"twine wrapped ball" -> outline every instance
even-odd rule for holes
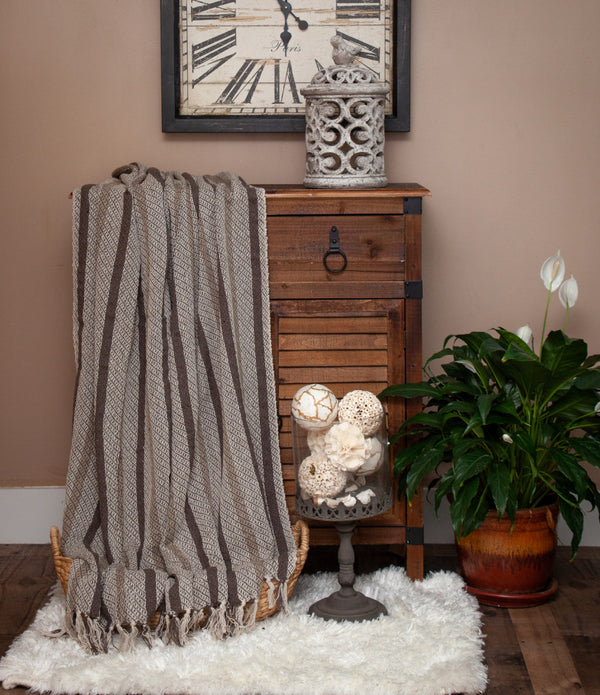
[[[293,397],[291,408],[292,415],[298,425],[305,429],[323,429],[329,427],[336,419],[338,407],[338,400],[330,389],[320,384],[310,384],[300,388]]]
[[[326,498],[335,496],[344,490],[347,480],[347,474],[331,463],[326,456],[313,454],[305,458],[299,466],[297,474],[297,481],[302,491],[309,497],[321,497]]]
[[[382,404],[374,394],[368,391],[362,390],[354,390],[346,394],[339,403],[337,415],[340,422],[345,422],[353,424],[359,428],[365,437],[373,435],[379,428],[382,422],[384,413]]]
[[[325,453],[332,464],[343,471],[352,472],[358,471],[365,462],[365,438],[361,431],[356,425],[346,422],[338,422],[331,427],[325,435],[324,439]]]

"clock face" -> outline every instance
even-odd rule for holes
[[[333,64],[331,38],[337,34],[358,50],[356,62],[372,70],[381,82],[390,88],[386,112],[391,112],[393,80],[393,0],[179,0],[180,91],[179,96],[179,113],[184,116],[259,115],[304,115],[304,99],[300,90],[309,83],[318,70]]]

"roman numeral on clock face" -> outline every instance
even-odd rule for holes
[[[223,104],[233,104],[238,103],[251,104],[259,84],[265,73],[266,68],[272,64],[273,70],[273,104],[283,104],[287,86],[288,87],[292,102],[296,104],[301,103],[291,64],[287,63],[282,77],[282,61],[278,59],[273,60],[265,59],[246,59],[237,72],[218,98],[216,103]]]
[[[235,0],[212,0],[208,1],[200,0],[194,0],[191,9],[191,22],[202,21],[206,21],[216,19],[230,19],[236,17]],[[226,7],[226,5],[233,5],[233,7]]]
[[[380,0],[336,0],[336,19],[380,19]]]
[[[274,65],[274,104],[284,103],[284,98],[286,87],[288,84],[293,103],[298,104],[300,103],[300,99],[292,69],[292,63],[288,62],[285,70],[285,74],[283,80],[281,80],[280,71],[280,60],[277,60]]]
[[[193,87],[203,80],[214,71],[233,57],[235,52],[224,55],[226,52],[236,46],[236,30],[233,28],[192,46],[192,71],[193,75],[192,86]],[[201,68],[205,69],[200,75],[196,76],[194,74],[196,70]]]
[[[237,98],[242,92],[246,93],[242,103],[250,104],[265,67],[267,60],[263,59],[246,59],[233,78],[229,83],[217,100],[217,103],[224,104],[231,104],[236,103]]]

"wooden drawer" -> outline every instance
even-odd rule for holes
[[[373,297],[402,297],[404,292],[404,215],[336,215],[337,216],[274,216],[269,218],[269,265],[271,298],[285,299],[345,297],[350,298]],[[337,232],[339,247],[345,258],[335,251],[324,258],[330,248],[330,237],[334,227]]]

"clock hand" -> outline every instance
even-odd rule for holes
[[[298,27],[301,31],[308,29],[308,22],[297,17],[297,16],[294,12],[290,10],[290,13],[292,17],[296,20]]]
[[[284,31],[281,32],[280,37],[284,47],[284,55],[288,56],[287,55],[287,49],[290,41],[292,37],[291,33],[287,30],[287,23],[284,27]]]
[[[284,53],[287,57],[287,49],[290,41],[292,37],[288,27],[288,18],[291,12],[291,6],[287,0],[278,0],[278,3],[282,12],[284,16],[284,25],[283,30],[280,35],[280,38],[283,44],[284,48]]]
[[[295,20],[300,30],[303,31],[308,28],[308,22],[299,18],[293,11],[290,3],[286,0],[277,0],[284,17],[284,28],[280,35],[282,41],[284,46],[284,53],[286,56],[289,43],[292,37],[288,25],[288,17],[291,15]]]

